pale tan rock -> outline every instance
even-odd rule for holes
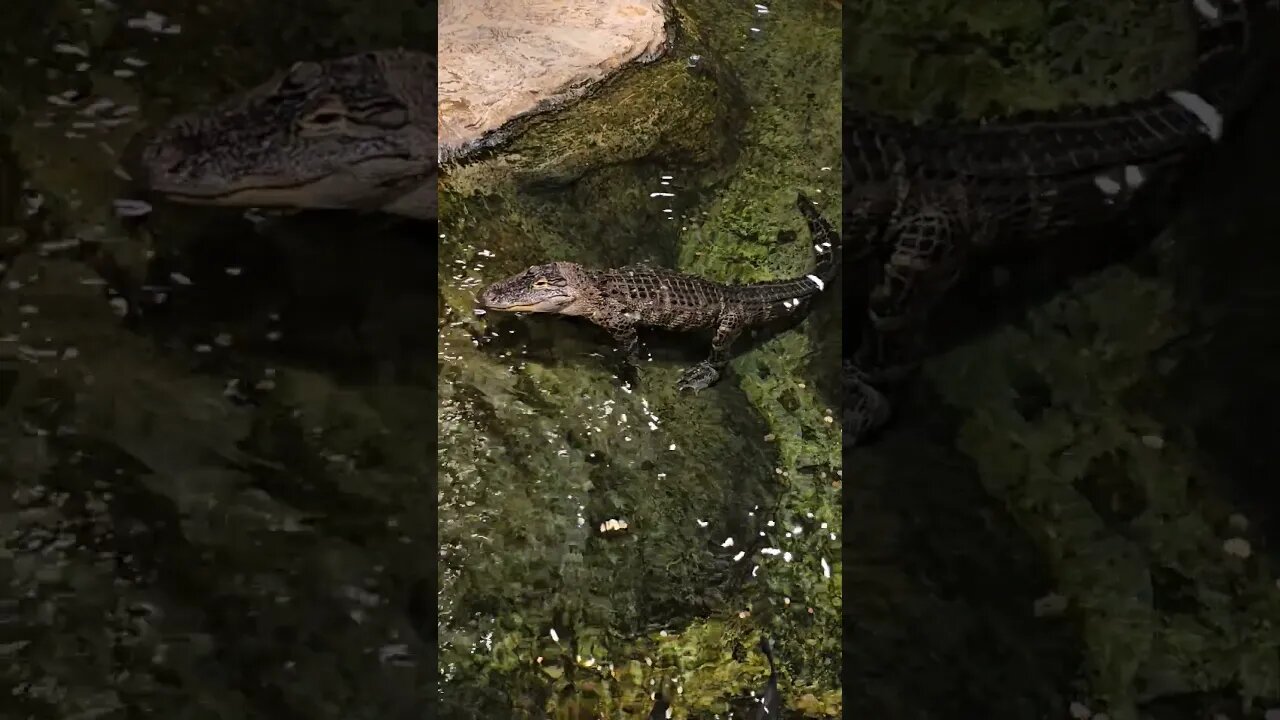
[[[665,0],[439,0],[439,160],[457,160],[476,149],[499,142],[512,120],[563,106],[630,63],[651,61],[662,55],[667,43]]]

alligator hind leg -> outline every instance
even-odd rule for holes
[[[876,381],[891,380],[908,372],[923,356],[923,330],[929,313],[957,280],[979,224],[973,216],[964,190],[957,185],[935,193],[913,192],[887,229],[886,239],[890,250],[868,299],[868,316],[870,327],[859,350],[858,365]]]
[[[870,384],[866,374],[850,363],[846,362],[843,374],[844,395],[842,427],[843,448],[848,449],[858,446],[863,438],[879,430],[889,421],[892,410],[889,400]]]
[[[742,331],[744,326],[740,317],[735,314],[729,314],[722,318],[713,335],[711,353],[707,359],[687,369],[680,378],[676,386],[682,391],[697,392],[709,387],[718,381],[724,368],[728,362],[730,348]]]

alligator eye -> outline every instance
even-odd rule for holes
[[[547,279],[543,278],[539,278],[532,284],[534,288],[542,289],[543,288],[549,287],[550,284]]]

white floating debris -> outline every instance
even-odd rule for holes
[[[613,531],[626,530],[629,526],[625,520],[617,519],[610,519],[600,524],[600,532],[603,533]]]
[[[140,29],[159,34],[179,34],[183,27],[179,24],[171,24],[166,17],[153,11],[148,11],[142,17],[129,19],[126,24],[130,29]]]
[[[734,545],[734,541],[732,537],[728,537],[721,545],[722,548],[728,548]]]
[[[68,239],[53,241],[47,241],[40,244],[40,251],[45,254],[78,247],[81,242],[79,238],[68,238]]]
[[[739,551],[733,558],[733,562],[738,562],[745,557],[745,551]]]
[[[704,528],[708,526],[710,524],[706,521],[704,521],[700,519],[695,519],[695,520],[697,524],[700,528]]]
[[[76,55],[84,57],[90,56],[87,50],[79,46],[68,43],[58,43],[53,46],[53,49],[56,53],[72,55]]]
[[[171,272],[169,278],[177,284],[187,286],[192,285],[191,279],[187,276],[178,272]]]
[[[121,217],[138,217],[146,215],[152,212],[153,208],[149,203],[141,200],[121,198],[113,201],[113,206],[117,215]]]
[[[828,563],[825,558],[820,558],[820,562],[822,569],[824,578],[831,578],[831,569]]]
[[[1239,558],[1248,558],[1252,552],[1250,543],[1245,538],[1236,537],[1226,540],[1223,544],[1223,550],[1229,555]]]
[[[550,628],[550,636],[553,641],[559,643],[559,638],[558,634],[554,628]]]

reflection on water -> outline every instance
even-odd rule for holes
[[[756,647],[769,636],[780,667],[779,686],[791,712],[810,717],[839,716],[840,552],[838,385],[839,287],[818,301],[806,322],[786,332],[744,339],[725,379],[693,396],[676,391],[681,372],[706,357],[710,334],[643,332],[638,372],[628,370],[607,333],[583,321],[552,315],[515,316],[476,310],[478,289],[535,264],[559,260],[600,268],[646,263],[733,282],[797,277],[812,267],[812,242],[794,202],[798,190],[818,200],[824,216],[838,219],[839,12],[818,2],[795,3],[785,9],[694,0],[676,5],[684,29],[667,59],[624,76],[584,102],[515,139],[509,147],[444,173],[441,198],[440,477],[441,586],[440,645],[446,715],[488,717],[518,706],[522,717],[645,717],[664,687],[676,716],[726,717],[767,681],[767,663]]]
[[[434,338],[421,321],[436,304],[423,282],[435,260],[434,248],[412,224],[349,216],[277,216],[150,204],[130,189],[120,162],[131,136],[150,125],[261,80],[300,57],[325,57],[374,46],[430,47],[435,11],[407,1],[396,11],[318,2],[151,3],[27,2],[7,3],[0,31],[0,244],[0,455],[4,637],[0,641],[8,717],[145,717],[423,717],[431,697],[431,569],[421,550],[435,547],[433,472]]]

